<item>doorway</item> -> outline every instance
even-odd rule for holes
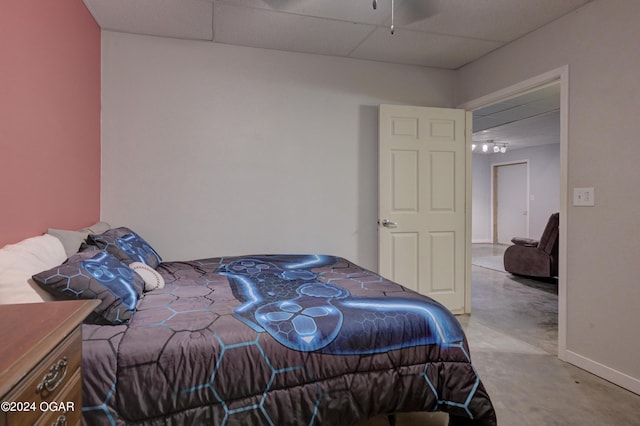
[[[511,240],[514,236],[529,237],[529,222],[528,217],[529,205],[529,186],[528,182],[529,168],[528,161],[515,161],[517,162],[497,163],[492,165],[493,197],[492,203],[493,213],[493,244],[509,245]]]
[[[498,91],[461,105],[460,107],[472,111],[493,105],[498,103],[536,90],[550,84],[558,84],[560,89],[559,116],[559,132],[560,136],[559,153],[559,196],[560,228],[559,271],[557,284],[558,298],[557,330],[558,334],[557,341],[557,355],[562,360],[566,360],[567,356],[566,351],[567,297],[566,280],[566,222],[568,183],[567,175],[568,151],[568,67],[565,66]],[[469,184],[469,191],[475,191],[472,180]],[[471,263],[471,254],[469,254],[469,263]],[[469,300],[469,305],[473,304]],[[474,210],[474,218],[476,214]]]

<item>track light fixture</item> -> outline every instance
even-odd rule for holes
[[[508,142],[497,143],[493,140],[488,140],[484,141],[472,142],[471,149],[474,153],[479,144],[482,143],[481,148],[482,153],[490,153],[488,152],[497,153],[506,153]]]

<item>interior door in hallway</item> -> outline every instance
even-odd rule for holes
[[[466,158],[470,136],[471,114],[463,110],[391,105],[380,105],[379,117],[379,270],[380,274],[409,288],[429,296],[443,304],[454,313],[463,313],[465,308],[465,292],[467,288],[466,246],[467,242],[466,175]]]
[[[511,244],[511,239],[516,236],[529,237],[528,226],[528,164],[524,162],[494,165],[494,241],[499,244]]]

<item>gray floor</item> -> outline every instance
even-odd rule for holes
[[[472,274],[472,314],[457,317],[466,331],[474,364],[490,395],[496,409],[498,422],[501,426],[522,425],[595,425],[640,426],[640,396],[634,394],[562,361],[557,358],[557,283],[518,278],[498,270],[499,266],[491,266],[497,255],[501,256],[506,246],[495,246],[487,244],[474,244]],[[439,413],[408,413],[398,415],[397,426],[417,425],[438,426],[447,425],[447,415]],[[378,417],[367,422],[365,426],[380,426],[388,424],[385,417]]]

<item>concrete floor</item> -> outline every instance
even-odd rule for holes
[[[474,365],[492,399],[497,414],[498,424],[502,426],[592,425],[596,426],[640,426],[640,396],[632,393],[562,361],[557,358],[557,284],[514,277],[510,274],[478,266],[472,266],[472,314],[457,317],[466,331]],[[399,413],[396,425],[445,426],[449,418],[444,413]],[[473,257],[501,256],[506,246],[495,246],[487,244],[473,244]],[[386,417],[380,415],[361,426],[379,426],[388,425]]]

